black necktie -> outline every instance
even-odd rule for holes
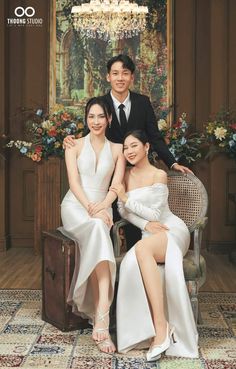
[[[119,117],[121,129],[123,133],[125,133],[127,129],[127,122],[126,115],[124,109],[125,105],[124,104],[120,104],[118,108],[119,108]]]

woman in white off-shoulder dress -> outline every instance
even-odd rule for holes
[[[134,166],[126,171],[124,183],[111,187],[119,197],[118,206],[121,216],[140,228],[142,232],[142,239],[133,246],[126,254],[121,264],[117,300],[117,343],[119,352],[126,352],[134,348],[149,348],[147,355],[147,361],[158,360],[164,351],[167,355],[194,358],[198,357],[198,335],[185,282],[182,263],[189,246],[190,236],[188,229],[184,222],[170,211],[168,204],[168,197],[167,176],[164,171],[156,168],[149,163],[147,154],[149,147],[145,133],[141,131],[134,131],[127,134],[124,143],[124,156]]]
[[[61,206],[61,214],[63,227],[58,228],[61,232],[76,242],[78,248],[75,269],[68,299],[73,306],[73,310],[84,318],[89,318],[93,323],[93,338],[102,352],[111,353],[115,351],[115,347],[109,335],[109,308],[113,298],[116,269],[113,247],[110,237],[110,229],[112,225],[112,213],[111,204],[116,198],[116,194],[108,189],[113,175],[112,184],[122,181],[125,169],[125,161],[122,151],[122,145],[112,143],[105,138],[105,131],[111,120],[111,110],[109,105],[100,97],[89,100],[85,110],[85,117],[90,133],[86,136],[77,140],[75,145],[71,148],[66,148],[65,157],[70,188],[63,200]]]

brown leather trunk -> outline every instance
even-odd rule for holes
[[[42,319],[63,331],[69,331],[88,327],[88,321],[72,313],[72,307],[67,302],[67,298],[73,274],[75,262],[75,243],[63,235],[58,231],[45,231],[43,234],[43,247],[42,280]]]

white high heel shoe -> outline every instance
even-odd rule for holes
[[[174,338],[174,328],[173,326],[169,332],[169,325],[167,322],[167,330],[166,337],[162,344],[158,345],[154,345],[154,346],[150,348],[146,355],[147,361],[154,361],[158,360],[161,356],[161,352],[162,353],[168,349],[170,345],[170,336],[175,344],[176,342]]]

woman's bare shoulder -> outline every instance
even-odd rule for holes
[[[71,152],[69,153],[74,154],[79,155],[83,146],[84,142],[84,137],[76,139],[74,141],[74,146],[65,149],[66,152]]]
[[[156,168],[154,168],[154,183],[162,183],[167,184],[167,174],[164,170]]]
[[[86,137],[83,137],[75,139],[75,141],[76,145],[81,146],[84,144],[85,138]]]

